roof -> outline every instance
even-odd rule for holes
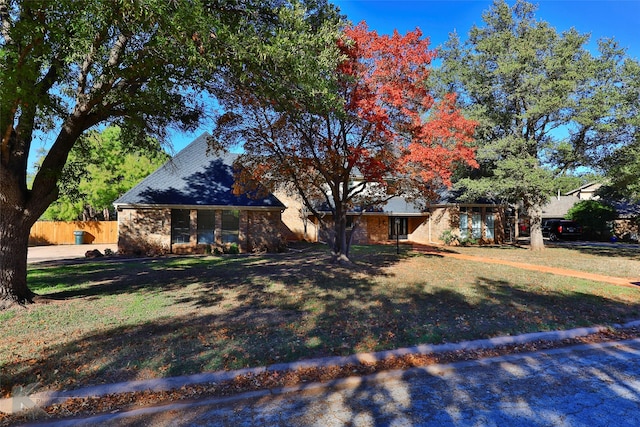
[[[234,181],[233,163],[239,155],[230,153],[215,155],[210,150],[208,140],[211,136],[206,132],[193,141],[171,159],[114,202],[115,207],[130,205],[139,206],[207,206],[264,209],[285,209],[284,203],[271,194],[265,197],[255,198],[248,194],[234,195],[232,189]]]
[[[619,219],[627,219],[636,218],[640,216],[640,204],[636,203],[626,200],[611,200],[606,202],[613,207],[616,211],[617,215]]]
[[[433,207],[442,207],[458,205],[496,205],[500,203],[487,199],[481,199],[469,202],[458,202],[450,191],[444,191],[439,194],[440,198],[437,202],[433,202],[428,204],[423,208],[420,203],[414,202],[402,196],[396,196],[392,197],[379,207],[371,209],[367,209],[363,212],[361,207],[355,207],[348,212],[348,215],[351,215],[363,213],[365,215],[370,214],[381,214],[393,216],[423,216],[428,215],[428,208]],[[317,207],[318,212],[330,212],[330,208],[325,202]]]
[[[564,218],[568,212],[576,203],[580,201],[579,197],[573,195],[566,196],[554,197],[546,204],[542,208],[542,219],[560,218]]]
[[[412,202],[402,197],[396,196],[391,198],[381,206],[373,208],[368,208],[363,211],[362,206],[357,206],[351,209],[347,213],[347,215],[372,214],[398,215],[411,216],[421,216],[425,214],[423,210]],[[318,212],[329,213],[331,210],[328,204],[325,202],[315,207]]]
[[[566,196],[570,196],[574,195],[577,196],[582,192],[587,192],[592,193],[598,190],[602,185],[601,183],[595,182],[590,182],[578,188],[567,192],[565,194]]]

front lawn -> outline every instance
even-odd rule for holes
[[[618,323],[640,318],[640,290],[516,269],[512,267],[464,261],[431,254],[411,253],[406,246],[398,257],[395,246],[356,247],[352,255],[355,262],[352,266],[329,265],[325,246],[310,246],[301,251],[275,255],[172,257],[133,261],[115,260],[84,261],[74,265],[30,266],[29,283],[33,290],[50,298],[49,303],[0,312],[3,334],[0,344],[0,386],[5,397],[13,386],[39,382],[42,389],[71,389],[86,385],[264,365],[307,358],[383,350],[425,343],[440,343],[590,325]],[[607,263],[636,258],[603,256],[598,262]],[[572,252],[574,266],[584,254]],[[491,249],[484,248],[482,256],[491,256]]]
[[[592,273],[631,279],[640,279],[640,250],[631,245],[627,246],[615,247],[593,245],[585,244],[570,246],[555,246],[550,243],[545,251],[533,252],[524,247],[510,246],[481,247],[475,246],[448,248],[456,252],[469,255],[481,256],[511,261],[577,270]]]

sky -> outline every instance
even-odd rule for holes
[[[429,37],[433,48],[444,43],[450,33],[456,31],[463,41],[472,26],[483,26],[482,15],[493,4],[492,0],[399,0],[393,1],[371,0],[333,0],[332,2],[355,24],[365,20],[369,28],[377,30],[381,34],[391,34],[395,28],[402,34],[419,27],[425,36]],[[604,37],[614,37],[635,59],[640,59],[640,0],[529,0],[538,6],[535,16],[539,20],[549,22],[559,33],[574,27],[581,33],[591,33],[591,41],[588,47],[595,50],[597,46],[597,40]],[[516,0],[507,0],[511,6]]]
[[[447,40],[449,33],[456,31],[464,42],[472,25],[483,26],[482,13],[490,8],[493,0],[330,0],[355,24],[365,20],[370,30],[375,30],[380,34],[392,34],[395,28],[402,34],[420,27],[424,36],[430,38],[432,47],[436,48]],[[536,18],[548,22],[560,33],[573,27],[581,33],[591,33],[591,39],[588,48],[596,54],[597,40],[604,37],[613,37],[619,42],[620,46],[626,48],[629,55],[640,61],[640,0],[530,0],[537,5]],[[211,130],[211,124],[206,123],[192,133],[171,133],[169,139],[172,145],[171,154],[175,154],[204,132]],[[32,152],[49,141],[44,140],[41,145],[35,142]],[[514,4],[515,0],[508,0],[508,4]]]
[[[472,25],[483,26],[482,15],[493,4],[491,0],[331,0],[354,25],[365,20],[370,30],[375,30],[380,34],[392,34],[395,29],[402,34],[419,27],[425,37],[429,37],[433,49],[444,43],[451,32],[457,32],[461,40],[465,40]],[[591,37],[588,48],[597,53],[597,39],[612,37],[618,41],[621,47],[626,48],[629,55],[640,61],[640,0],[532,0],[539,7],[535,15],[538,20],[549,22],[559,33],[574,27],[581,33],[590,33]],[[191,134],[172,134],[173,150],[178,151],[203,132],[208,130],[206,124]],[[514,4],[515,0],[507,0],[510,5]]]

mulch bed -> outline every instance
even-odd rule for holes
[[[178,389],[157,392],[151,391],[121,393],[89,398],[71,398],[62,403],[14,415],[0,414],[0,426],[7,426],[19,424],[39,418],[56,419],[75,416],[88,416],[107,412],[112,413],[179,401],[215,397],[225,397],[251,391],[293,386],[306,383],[321,382],[355,376],[362,376],[385,371],[479,359],[576,345],[626,340],[640,337],[640,328],[609,330],[581,337],[556,341],[540,341],[523,344],[504,346],[490,349],[464,350],[434,354],[410,355],[388,358],[377,362],[315,368],[304,368],[293,371],[272,371],[249,375],[241,375],[230,381],[185,386]]]

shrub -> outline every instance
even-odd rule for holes
[[[457,243],[459,243],[459,237],[452,231],[454,230],[448,229],[450,230],[446,230],[441,234],[440,239],[447,245],[453,245]]]
[[[476,238],[471,237],[467,237],[459,241],[460,245],[465,246],[473,245],[477,245],[478,244],[480,240]]]
[[[598,200],[584,200],[575,204],[568,212],[566,218],[575,221],[583,227],[584,231],[584,237],[590,239],[606,240],[610,238],[612,234],[611,226],[611,222],[616,219],[617,214],[614,208]]]

